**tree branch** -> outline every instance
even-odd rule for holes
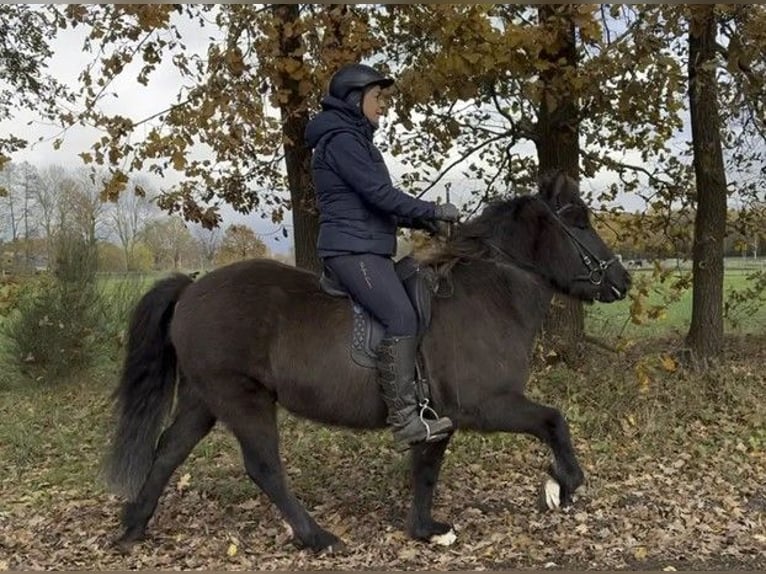
[[[492,143],[500,140],[507,136],[506,134],[502,134],[489,139],[471,148],[459,158],[451,163],[439,173],[435,179],[415,197],[420,198],[426,193],[436,186],[436,185],[450,170],[478,151]]]
[[[670,186],[672,182],[664,181],[651,172],[646,168],[642,166],[630,164],[610,158],[603,157],[595,153],[582,149],[581,152],[582,156],[590,160],[599,165],[604,166],[621,168],[625,170],[637,172],[646,175],[650,183],[654,183],[663,186]]]

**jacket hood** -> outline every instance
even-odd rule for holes
[[[322,101],[322,111],[308,122],[304,136],[308,148],[314,148],[324,136],[334,132],[351,131],[363,134],[367,139],[371,140],[375,128],[369,120],[355,107],[341,100],[331,96],[327,96]]]

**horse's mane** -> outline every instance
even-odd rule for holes
[[[479,215],[463,223],[454,225],[451,236],[442,241],[439,245],[423,256],[423,262],[433,267],[440,276],[448,276],[455,265],[462,261],[489,259],[493,256],[490,240],[497,237],[498,233],[502,226],[517,218],[520,209],[534,199],[531,195],[526,195],[493,201],[486,206]]]

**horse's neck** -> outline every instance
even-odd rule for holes
[[[509,265],[486,262],[470,262],[455,268],[453,278],[457,287],[464,291],[465,296],[481,300],[485,304],[484,307],[498,319],[505,319],[513,322],[526,333],[533,337],[539,332],[553,296],[553,291],[542,278],[529,271]]]

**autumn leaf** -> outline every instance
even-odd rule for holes
[[[178,480],[176,485],[176,489],[178,492],[182,492],[186,490],[190,485],[191,480],[191,476],[189,473],[185,473]]]
[[[178,150],[172,153],[171,159],[174,168],[178,171],[183,171],[184,167],[185,167],[187,162],[185,154],[182,151]]]
[[[651,384],[651,380],[648,373],[646,367],[642,363],[638,363],[635,368],[635,373],[640,393],[644,394],[648,392],[650,388]]]
[[[677,371],[677,364],[675,360],[669,355],[663,355],[661,359],[661,364],[664,370],[671,373]]]

